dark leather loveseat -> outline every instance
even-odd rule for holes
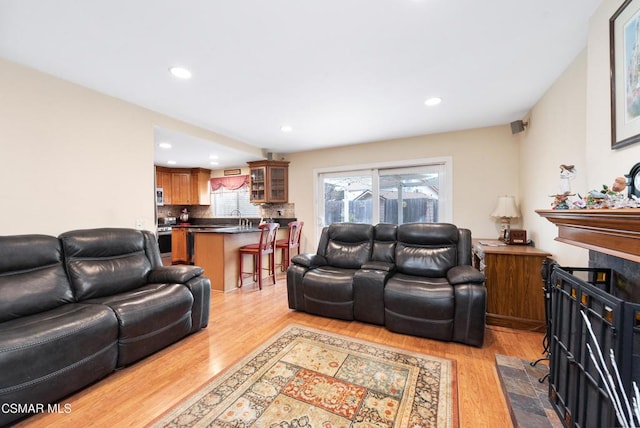
[[[357,320],[386,326],[390,331],[447,341],[453,341],[478,346],[483,344],[485,326],[486,294],[483,274],[471,266],[471,234],[469,230],[443,223],[413,223],[400,225],[384,224],[373,225],[353,223],[337,223],[323,229],[316,254],[301,254],[294,257],[287,273],[288,300],[289,308],[324,316],[347,320]]]
[[[42,235],[0,236],[0,402],[4,408],[0,412],[0,427],[31,413],[47,411],[49,405],[109,374],[116,369],[133,363],[206,326],[209,318],[210,282],[201,268],[192,266],[162,266],[156,238],[151,232],[128,229],[105,228],[67,232],[58,237]]]

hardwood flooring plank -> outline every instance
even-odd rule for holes
[[[484,348],[476,348],[460,344],[443,342],[393,333],[381,326],[331,319],[288,310],[285,280],[281,277],[276,285],[266,285],[261,292],[250,286],[233,293],[216,293],[212,294],[210,324],[207,328],[129,367],[122,369],[60,402],[72,406],[69,414],[39,414],[26,419],[16,426],[23,427],[120,426],[138,427],[147,425],[259,345],[266,339],[292,322],[408,350],[456,360],[457,371],[460,427],[510,426],[510,419],[495,367],[495,355],[500,354],[535,360],[542,355],[542,334],[500,327],[488,326]]]

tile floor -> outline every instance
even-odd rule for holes
[[[548,371],[548,361],[539,362],[536,366],[531,366],[530,361],[502,355],[496,355],[496,365],[504,394],[510,411],[514,427],[525,428],[562,428],[563,425],[548,399],[548,380],[543,383],[538,382]]]

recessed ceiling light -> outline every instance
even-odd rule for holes
[[[170,68],[169,69],[170,73],[174,76],[181,79],[187,79],[191,78],[192,75],[190,71],[185,68],[181,67],[172,67]]]
[[[173,146],[170,143],[166,142],[162,142],[161,144],[160,142],[158,146],[163,149],[169,149]]]
[[[289,133],[287,132],[292,132],[293,128],[291,126],[287,125],[283,125],[281,128],[281,131],[284,132]]]
[[[219,156],[215,155],[210,155],[209,158],[210,159],[214,160],[219,158]]]
[[[442,98],[438,97],[430,97],[432,98],[428,98],[425,102],[425,105],[430,106],[434,106],[439,104],[442,102]]]
[[[175,165],[177,162],[173,160],[170,160],[166,162],[170,165]]]

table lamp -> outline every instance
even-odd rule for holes
[[[518,218],[520,215],[513,196],[499,196],[496,207],[490,216],[500,218],[501,223],[501,227],[499,239],[506,242],[508,241],[510,233],[510,224],[511,218]]]

